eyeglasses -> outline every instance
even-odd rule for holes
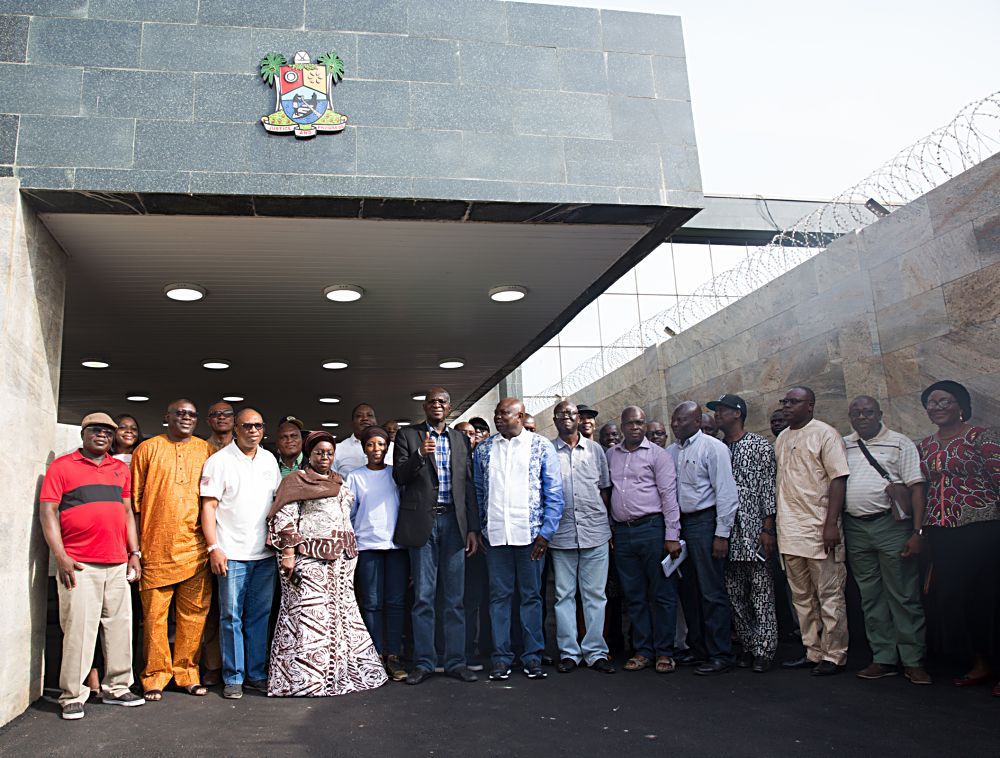
[[[553,414],[554,419],[559,420],[566,419],[570,419],[578,417],[578,412],[559,412]]]
[[[938,401],[928,401],[925,406],[926,409],[939,409],[944,410],[952,407],[957,404],[954,400],[946,398]]]
[[[425,404],[430,405],[439,405],[444,406],[448,405],[449,400],[438,398],[426,399]]]
[[[248,432],[253,430],[262,431],[265,425],[263,422],[248,422],[246,423],[241,423],[240,426],[244,431]]]
[[[310,454],[318,458],[333,458],[335,454],[335,451],[329,451],[315,450]]]
[[[211,418],[229,418],[235,415],[234,411],[230,410],[220,410],[218,411],[213,411],[209,412],[208,417]]]
[[[180,418],[185,418],[198,419],[198,412],[194,410],[182,409],[172,410],[171,412],[175,417]]]
[[[806,402],[805,399],[797,398],[784,398],[779,401],[779,405],[785,406],[792,405],[796,405],[801,403]]]
[[[95,437],[102,436],[110,438],[114,437],[114,430],[107,427],[89,426],[85,429],[89,434]]]
[[[878,414],[877,410],[869,409],[865,409],[863,410],[855,410],[849,411],[849,418],[853,419],[864,418],[870,419],[875,418]]]

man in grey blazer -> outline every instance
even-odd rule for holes
[[[446,419],[451,411],[450,396],[442,387],[428,390],[424,403],[425,423],[400,429],[396,437],[392,476],[401,488],[400,509],[393,540],[398,545],[409,548],[414,591],[412,618],[415,666],[406,679],[408,684],[419,684],[433,673],[436,660],[435,635],[435,601],[439,575],[442,582],[445,674],[467,682],[476,681],[478,677],[465,666],[465,618],[463,606],[465,557],[480,550],[480,521],[471,472],[471,451],[467,436],[447,426]]]

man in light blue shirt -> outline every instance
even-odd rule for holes
[[[698,675],[712,675],[728,671],[734,663],[731,641],[731,607],[725,583],[725,569],[729,548],[728,541],[739,503],[737,488],[733,477],[729,449],[719,440],[701,432],[702,410],[696,402],[686,400],[674,409],[670,424],[676,441],[668,449],[675,459],[677,474],[677,497],[681,513],[681,536],[687,543],[688,559],[683,568],[686,580],[695,581],[698,587],[704,638],[708,661],[696,669]],[[691,618],[696,615],[685,612],[685,616]]]

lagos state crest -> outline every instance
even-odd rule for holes
[[[290,65],[280,53],[269,53],[260,61],[260,75],[267,84],[275,88],[275,111],[260,120],[267,131],[273,133],[292,133],[299,138],[311,138],[319,132],[340,132],[345,128],[348,117],[333,111],[331,100],[333,86],[344,78],[344,65],[342,59],[334,52],[323,53],[314,64],[307,53],[299,51],[295,54]]]

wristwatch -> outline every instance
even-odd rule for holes
[[[128,553],[129,557],[136,556],[140,558],[141,559],[142,558],[142,554],[140,550],[135,550]]]
[[[923,537],[924,535],[924,530],[921,526],[921,528],[916,529],[912,532],[918,536]]]
[[[207,553],[210,554],[216,549],[220,547],[218,543],[214,543],[216,544],[209,545],[207,548]]]

